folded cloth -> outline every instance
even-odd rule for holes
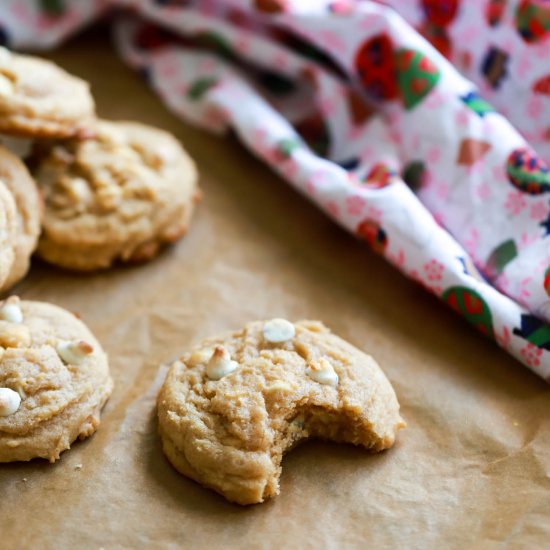
[[[114,24],[117,47],[125,60],[141,71],[173,112],[199,126],[220,133],[232,128],[244,144],[346,229],[364,240],[376,251],[464,316],[466,320],[542,377],[550,377],[550,242],[549,171],[541,155],[549,154],[550,102],[550,68],[537,60],[550,58],[550,5],[540,0],[489,1],[484,5],[476,0],[391,0],[383,4],[372,1],[284,0],[115,0],[102,2],[43,0],[41,13],[33,0],[7,0],[1,20],[5,39],[13,47],[44,47],[58,41],[111,6],[127,9]],[[496,111],[485,99],[486,95],[498,106]],[[534,137],[532,146],[524,137]]]

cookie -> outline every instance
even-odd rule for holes
[[[0,133],[24,137],[65,138],[85,130],[95,118],[95,105],[87,82],[68,73],[50,61],[30,56],[13,53],[0,46]]]
[[[107,357],[100,345],[85,325],[73,314],[56,306],[41,302],[21,301],[16,297],[11,297],[0,303],[0,462],[25,461],[40,457],[53,462],[78,438],[83,439],[93,434],[100,423],[100,412],[112,390]]]
[[[14,260],[8,276],[0,288],[4,290],[12,286],[26,275],[30,265],[30,258],[36,247],[40,232],[43,209],[43,203],[37,187],[27,168],[21,160],[6,149],[0,146],[0,180],[4,182],[14,198],[17,212],[17,226],[14,250]]]
[[[199,194],[195,165],[175,138],[167,132],[137,123],[101,121],[97,126],[97,133],[92,137],[48,144],[37,150],[31,162],[33,173],[45,197],[45,212],[42,235],[37,253],[48,262],[70,269],[85,271],[107,268],[115,261],[136,262],[145,261],[155,256],[163,244],[174,242],[186,232]]]
[[[317,438],[354,444],[373,452],[387,449],[394,444],[397,431],[405,425],[399,414],[399,405],[393,389],[383,372],[372,358],[335,335],[320,322],[302,321],[293,324],[283,319],[251,322],[243,330],[203,341],[172,365],[158,397],[159,429],[165,455],[179,472],[220,493],[229,500],[243,505],[261,502],[278,494],[282,455],[305,438]]]
[[[17,235],[17,213],[15,201],[12,194],[4,183],[0,179],[0,289],[2,288],[10,275],[14,264]]]

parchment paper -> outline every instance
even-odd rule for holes
[[[462,320],[326,218],[232,140],[219,139],[184,125],[171,116],[140,80],[109,52],[108,35],[97,28],[50,55],[56,62],[91,82],[101,117],[133,119],[160,126],[178,135],[198,164],[205,196],[188,237],[150,264],[83,277],[35,262],[30,276],[15,289],[23,298],[50,301],[81,314],[108,351],[116,386],[98,432],[89,440],[76,444],[54,465],[41,461],[0,466],[0,547],[4,549],[235,548],[501,548],[544,547],[550,534],[549,427],[550,388],[472,330]],[[265,504],[242,508],[176,473],[164,459],[156,432],[154,397],[162,376],[158,369],[196,340],[254,319],[274,317],[321,319],[338,334],[375,356],[393,383],[409,425],[392,450],[375,456],[352,447],[314,442],[304,444],[284,458],[281,496]]]

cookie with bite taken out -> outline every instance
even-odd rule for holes
[[[229,500],[243,505],[261,502],[278,494],[282,456],[304,439],[317,438],[354,444],[374,453],[389,448],[394,444],[397,431],[405,425],[399,413],[399,405],[392,386],[380,368],[372,358],[332,333],[319,321],[302,321],[291,323],[284,319],[251,322],[242,330],[202,341],[172,365],[158,397],[159,431],[167,458],[178,471],[221,494]]]

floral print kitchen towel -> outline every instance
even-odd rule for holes
[[[115,41],[122,58],[142,73],[174,113],[208,130],[221,133],[231,128],[247,147],[340,224],[463,316],[467,321],[545,379],[550,377],[550,203],[550,8],[549,0],[397,0],[377,1],[279,0],[72,0],[5,0],[0,9],[0,41],[14,48],[49,48],[92,20],[112,10]]]

